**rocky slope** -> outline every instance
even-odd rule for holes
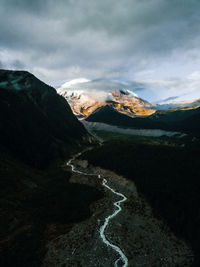
[[[106,144],[82,156],[96,166],[112,170],[124,176],[135,184],[139,193],[143,195],[152,208],[155,216],[164,220],[175,234],[186,241],[192,248],[195,254],[195,265],[185,265],[177,264],[176,266],[200,266],[200,255],[199,242],[200,238],[199,229],[199,218],[200,211],[199,206],[200,196],[199,175],[200,177],[199,160],[199,142],[193,145],[185,143],[183,147],[175,144],[168,145],[160,140],[157,144],[151,141],[147,144],[142,144],[136,140],[118,137],[118,139],[105,143]],[[173,266],[169,264],[161,264],[157,266]],[[134,216],[134,211],[131,215]],[[189,260],[190,255],[187,256]]]
[[[83,126],[73,114],[70,107],[64,98],[57,94],[55,89],[45,84],[28,72],[0,70],[0,266],[19,267],[39,267],[46,252],[45,245],[47,241],[63,233],[67,233],[73,224],[85,219],[92,215],[88,207],[102,196],[98,191],[86,185],[77,185],[69,183],[70,173],[62,170],[61,166],[64,159],[68,159],[71,154],[81,150],[93,140]]]
[[[152,109],[150,109],[152,105],[148,102],[142,99],[135,94],[130,91],[126,90],[121,90],[119,91],[112,91],[111,93],[113,97],[113,100],[109,102],[108,100],[108,104],[110,103],[115,109],[121,113],[125,114],[132,117],[139,116],[147,116],[152,114],[156,111]]]
[[[148,203],[138,194],[136,187],[134,183],[108,170],[88,166],[87,161],[76,160],[75,163],[79,171],[90,173],[100,174],[108,180],[108,184],[116,191],[125,194],[128,199],[122,206],[122,211],[112,220],[106,230],[106,235],[109,240],[121,248],[128,258],[129,266],[168,266],[172,267],[179,266],[189,266],[193,260],[193,253],[187,245],[172,234],[165,224],[159,220],[155,218]],[[77,174],[73,174],[70,181],[74,183],[89,185],[101,191],[104,197],[90,206],[93,216],[84,221],[73,225],[69,232],[58,237],[49,242],[47,247],[48,251],[43,263],[43,267],[52,266],[86,266],[90,267],[99,266],[113,266],[118,256],[111,248],[103,243],[100,237],[99,230],[105,219],[109,214],[113,213],[113,203],[121,198],[118,197],[101,185],[102,181],[94,176],[86,176]],[[119,266],[122,266],[122,262],[119,262]]]
[[[36,166],[46,164],[52,159],[62,156],[64,153],[68,153],[72,147],[89,142],[91,138],[83,126],[72,113],[70,107],[64,98],[57,94],[55,89],[47,85],[28,72],[22,71],[14,71],[0,70],[0,145],[13,153],[18,157],[29,163]]]
[[[142,99],[132,92],[128,90],[117,90],[106,93],[104,91],[104,97],[98,97],[100,96],[99,92],[95,94],[93,93],[90,94],[86,91],[81,90],[79,91],[67,90],[69,89],[62,90],[58,89],[58,92],[67,99],[74,113],[80,118],[85,118],[92,114],[100,108],[104,106],[110,106],[121,113],[125,114],[131,117],[140,116],[147,116],[152,114],[156,111],[151,108],[151,104],[146,101]]]

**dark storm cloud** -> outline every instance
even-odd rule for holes
[[[43,11],[43,9],[48,3],[48,1],[44,0],[43,1],[39,0],[30,1],[22,0],[1,0],[1,3],[4,5],[5,9],[6,10],[13,9],[14,11],[21,10],[21,11],[24,10],[28,11],[32,13],[36,13],[40,12],[41,8]]]
[[[174,63],[181,65],[183,60],[200,60],[199,46],[200,28],[200,1],[196,0],[102,0],[67,0],[36,0],[32,1],[22,0],[0,0],[0,53],[2,65],[11,68],[16,68],[16,62],[20,63],[18,68],[27,68],[46,81],[51,81],[84,77],[92,79],[97,77],[110,78],[122,78],[133,79],[135,73],[145,70],[158,68],[161,76],[168,72],[173,72]],[[138,91],[144,88],[143,81],[135,86]],[[170,67],[162,66],[164,62],[169,62]],[[174,76],[180,75],[177,70]]]

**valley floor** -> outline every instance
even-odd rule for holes
[[[156,219],[153,215],[150,207],[144,199],[137,193],[137,189],[133,181],[128,180],[118,175],[113,172],[96,167],[88,166],[87,161],[76,160],[74,163],[79,170],[89,173],[100,174],[107,179],[110,186],[117,191],[122,193],[127,197],[127,201],[122,204],[122,210],[110,223],[106,231],[106,236],[108,240],[121,248],[129,260],[129,266],[151,266],[155,267],[166,266],[191,266],[194,256],[192,250],[181,240],[175,237],[164,223]],[[73,173],[70,180],[71,183],[85,184],[94,187],[103,193],[103,198],[93,203],[90,207],[92,215],[91,217],[79,223],[74,224],[68,233],[59,236],[48,243],[47,247],[48,251],[43,262],[43,267],[52,266],[60,267],[67,266],[85,266],[89,267],[100,266],[105,267],[114,266],[114,263],[119,256],[109,247],[104,244],[100,238],[99,229],[104,222],[105,217],[112,213],[114,209],[113,203],[119,198],[111,193],[112,192],[103,187],[100,180],[93,176],[85,176],[77,173]],[[68,166],[63,167],[68,170]],[[118,266],[123,266],[121,262]]]

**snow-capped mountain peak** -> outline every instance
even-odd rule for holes
[[[78,89],[73,89],[72,85],[75,83],[72,83],[70,87],[66,87],[69,85],[66,83],[57,90],[59,94],[66,98],[72,109],[74,113],[80,118],[85,118],[87,117],[98,109],[102,107],[107,105],[111,106],[119,112],[127,115],[132,117],[139,116],[145,116],[153,114],[155,111],[151,107],[152,105],[146,101],[140,98],[138,95],[131,91],[126,89],[123,89],[111,91],[96,90]],[[81,82],[88,82],[85,80],[81,80]]]
[[[138,95],[131,91],[127,89],[122,89],[118,91],[121,92],[119,93],[130,96],[138,97]]]

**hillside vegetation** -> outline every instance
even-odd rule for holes
[[[90,137],[83,126],[73,114],[66,100],[58,94],[55,89],[47,85],[28,72],[22,71],[14,71],[0,70],[0,145],[11,152],[16,157],[35,167],[45,167],[50,161],[60,157],[69,156],[72,149],[84,144],[88,144]]]
[[[137,117],[133,118],[120,113],[110,107],[107,106],[100,109],[96,112],[90,115],[86,120],[92,122],[100,122],[122,127],[132,128],[153,129],[161,129],[169,131],[177,131],[184,132],[200,137],[200,108],[197,108],[189,110],[178,110],[157,112],[150,116],[141,118]]]
[[[64,98],[57,94],[55,89],[45,84],[28,72],[0,70],[0,267],[36,267],[41,266],[43,257],[46,251],[47,241],[69,231],[73,224],[90,216],[90,204],[101,197],[100,193],[91,187],[84,185],[73,184],[69,182],[71,174],[62,166],[71,155],[81,150],[93,140],[82,125],[73,114],[68,104]]]
[[[148,143],[144,138],[142,144],[137,140],[136,142],[129,137],[127,141],[119,137],[112,141],[108,141],[102,146],[97,149],[88,152],[83,155],[83,158],[88,160],[93,165],[102,167],[114,171],[123,176],[134,181],[140,194],[142,194],[151,205],[156,216],[163,219],[167,223],[177,236],[185,239],[192,247],[196,254],[196,261],[195,266],[199,266],[200,262],[200,251],[199,249],[200,235],[199,227],[200,223],[200,170],[199,166],[200,160],[200,147],[197,142],[196,146],[185,145],[185,147],[170,145],[162,145],[162,140],[157,140],[157,144],[154,143],[155,139],[150,138]]]

